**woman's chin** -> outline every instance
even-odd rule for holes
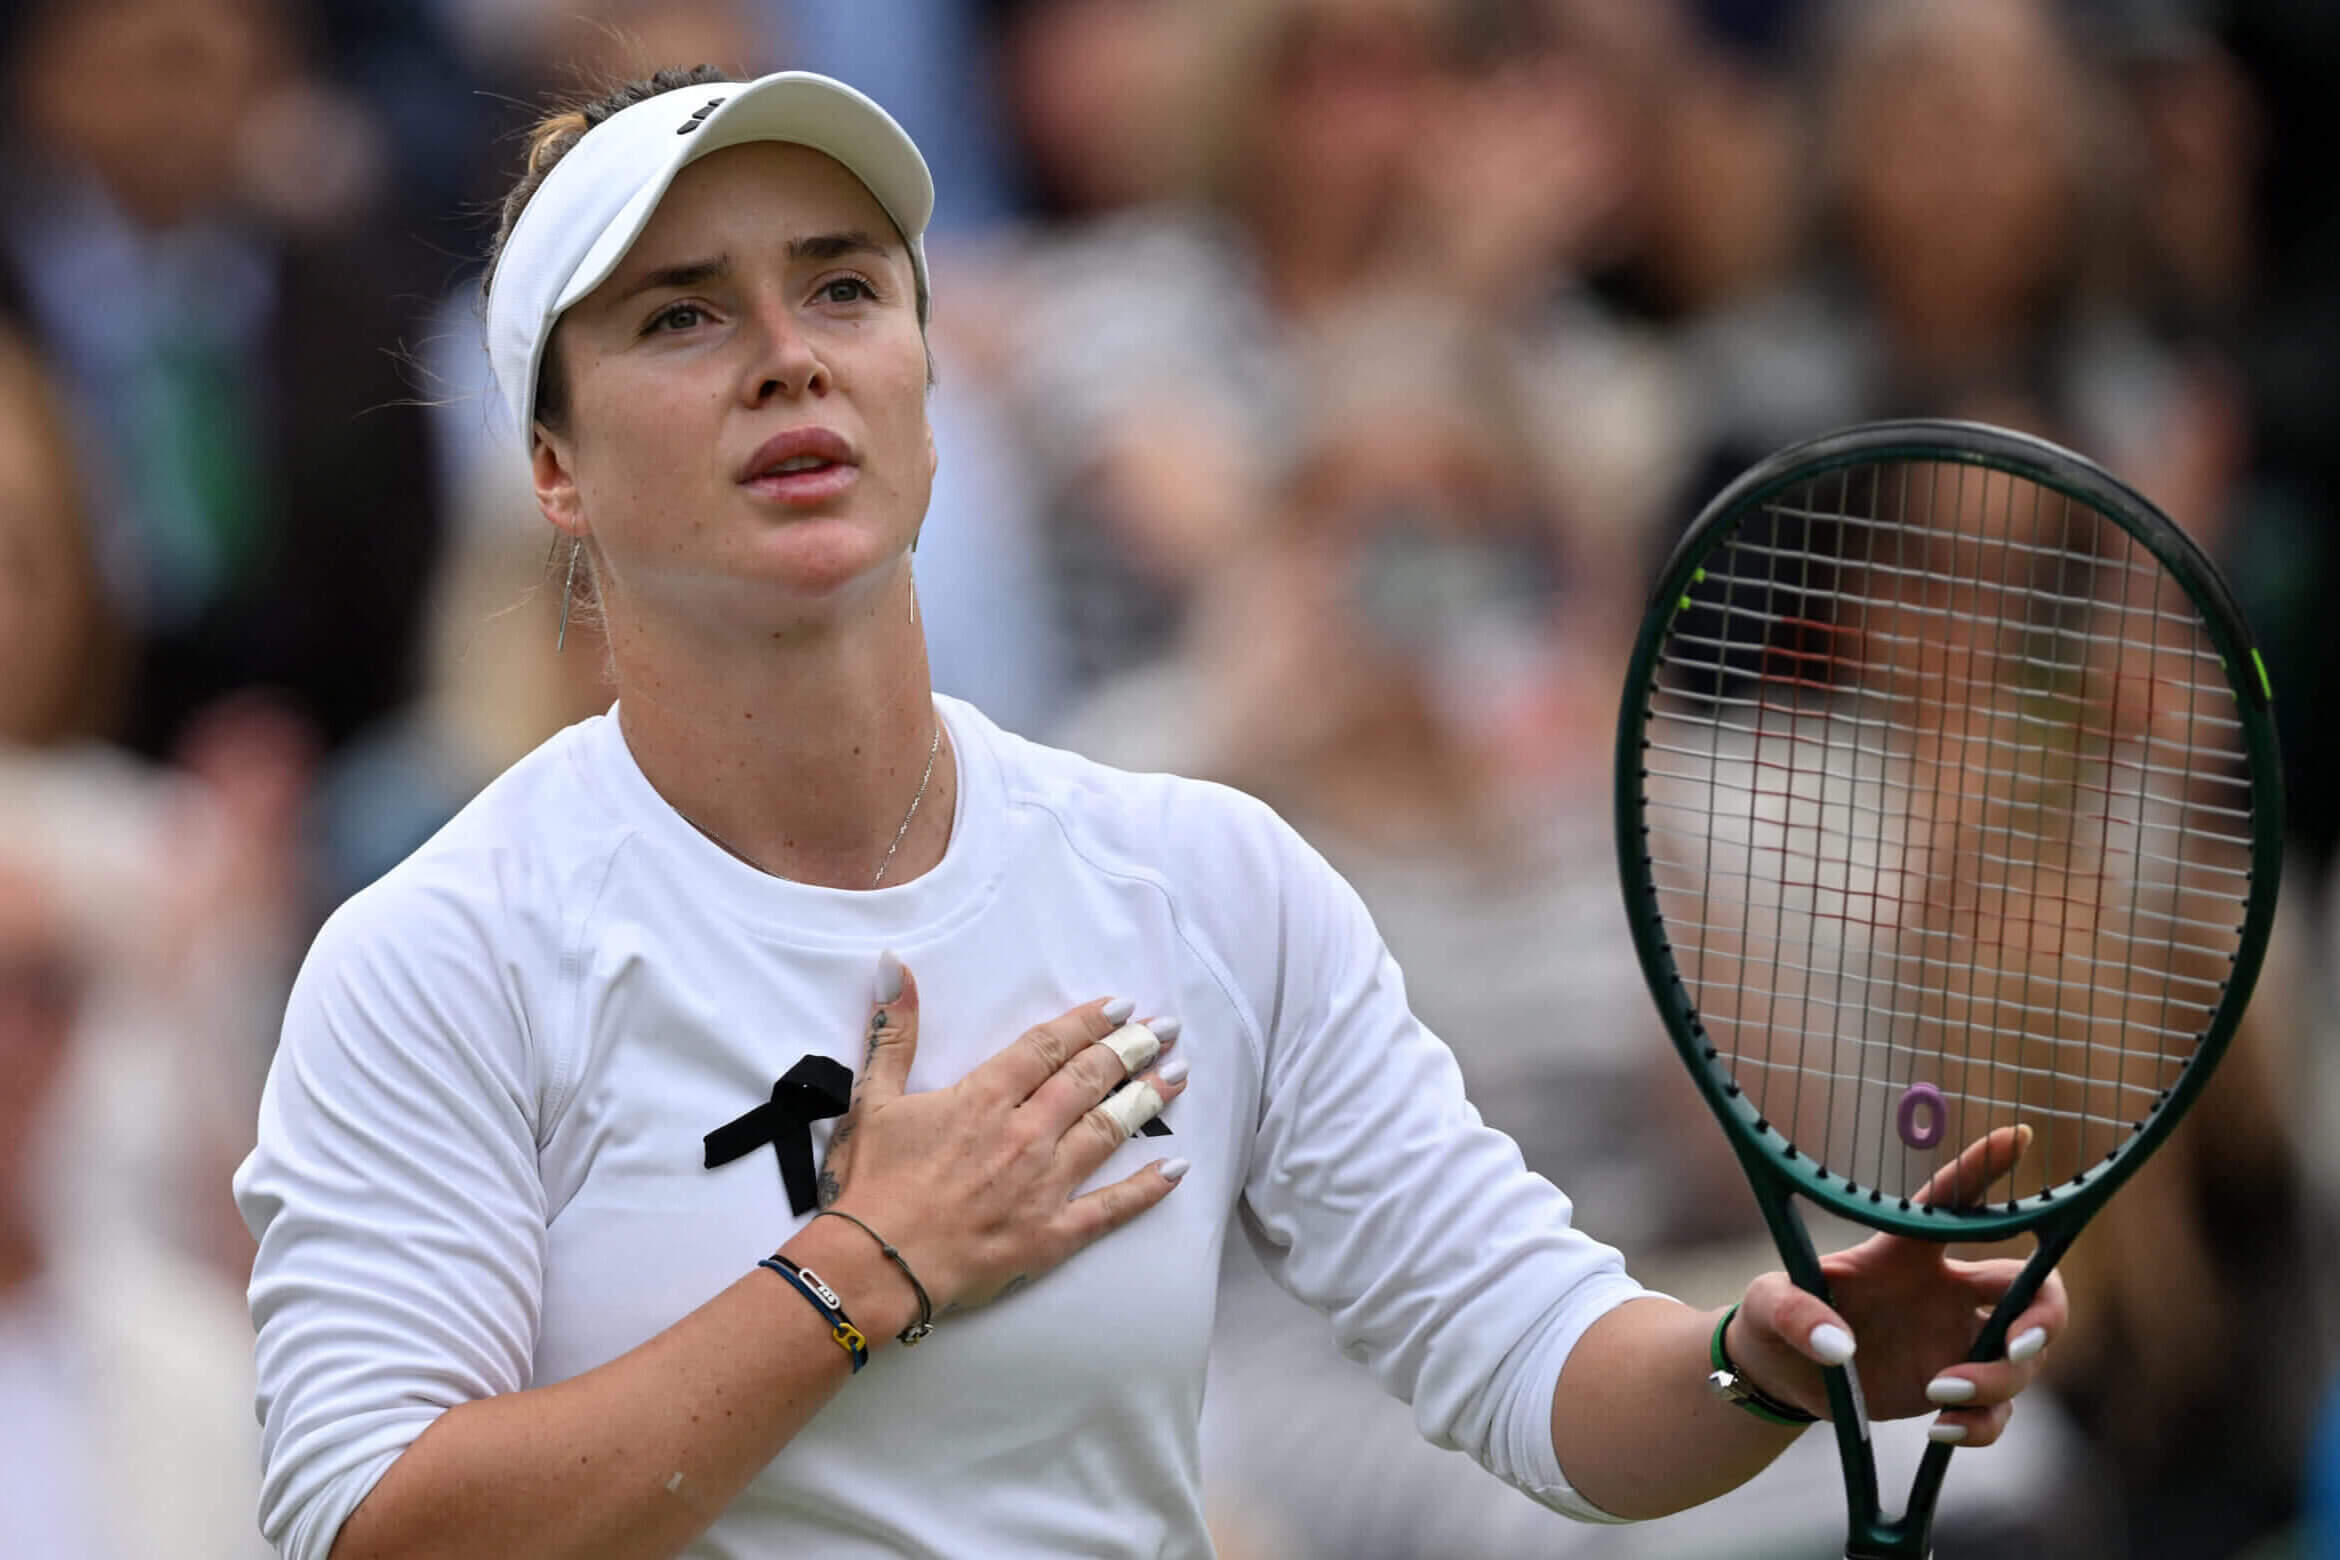
[[[734,531],[719,550],[692,550],[692,555],[616,562],[615,573],[634,579],[634,610],[654,615],[685,635],[782,632],[874,616],[908,589],[900,575],[908,540],[899,528],[844,514],[816,514]],[[613,616],[626,613],[625,605],[613,598]]]
[[[903,588],[890,577],[899,568],[900,550],[863,530],[841,525],[792,528],[790,534],[763,539],[750,555],[729,560],[713,595],[761,619],[778,607],[793,619],[843,618],[869,609],[891,589]]]
[[[845,549],[779,560],[770,567],[753,570],[751,575],[791,600],[810,606],[828,604],[847,609],[881,593],[899,564],[899,554],[867,548]]]

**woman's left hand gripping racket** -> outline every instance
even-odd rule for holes
[[[2231,595],[2201,552],[2144,498],[2080,457],[2030,437],[1971,424],[1911,421],[1858,427],[1779,452],[1740,478],[1705,510],[1668,563],[1635,647],[1619,725],[1617,825],[1628,912],[1646,976],[1680,1053],[1730,1137],[1794,1282],[1826,1300],[1829,1290],[1794,1196],[1890,1234],[1947,1242],[2035,1236],[2037,1251],[1972,1342],[1970,1360],[2000,1359],[2008,1330],[2091,1215],[2167,1134],[2204,1084],[2249,999],[2275,911],[2282,827],[2278,761],[2265,674]],[[1858,1379],[1845,1367],[1825,1373],[1848,1495],[1852,1560],[1921,1560],[1951,1448],[1929,1446],[1901,1517],[1883,1515]],[[1958,1151],[2003,1128],[2028,1128],[2029,1147],[2003,1187],[1983,1181],[2007,1156]]]

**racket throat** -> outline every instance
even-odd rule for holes
[[[1928,1560],[1933,1502],[1913,1498],[1908,1511],[1889,1519],[1881,1508],[1876,1460],[1867,1406],[1855,1364],[1823,1370],[1847,1503],[1847,1560]],[[1810,1233],[1794,1206],[1794,1198],[1772,1175],[1760,1173],[1750,1164],[1750,1177],[1763,1216],[1793,1283],[1833,1307],[1834,1301]],[[1742,1159],[1756,1151],[1741,1146]]]

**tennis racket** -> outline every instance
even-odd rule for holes
[[[1793,1281],[1825,1300],[1829,1293],[1796,1197],[1881,1231],[1946,1242],[2035,1237],[2036,1250],[1975,1341],[1970,1359],[2000,1358],[2008,1329],[2093,1213],[2169,1132],[2207,1080],[2249,999],[2275,912],[2283,824],[2267,676],[2231,594],[2199,549],[2147,500],[2083,458],[2038,439],[1982,425],[1913,420],[1859,426],[1780,451],[1740,477],[1704,510],[1667,563],[1635,645],[1620,712],[1616,820],[1627,907],[1643,970],[1677,1048],[1732,1142]],[[1858,1377],[1850,1365],[1825,1372],[1849,1506],[1849,1560],[1923,1560],[1951,1447],[1929,1445],[1901,1516],[1884,1515]],[[2032,1142],[2008,1182],[1911,1195],[1988,1131],[2029,1126]]]

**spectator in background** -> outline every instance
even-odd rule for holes
[[[1047,225],[1075,222],[1178,197],[1187,190],[1196,171],[1189,165],[1199,142],[1188,122],[1205,31],[1189,8],[1143,0],[986,0],[985,9],[1001,104],[1021,178],[1021,208],[1027,219]]]
[[[1879,339],[1882,359],[1868,366],[1867,395],[1887,404],[1938,405],[2025,384],[2057,390],[2056,338],[2079,324],[2091,265],[2109,255],[2107,125],[2098,90],[2042,0],[1922,0],[1905,6],[1847,8],[1826,88],[1825,208],[1859,308]]]
[[[2142,242],[2135,285],[2147,313],[2172,332],[2200,333],[2231,344],[2264,259],[2254,186],[2265,160],[2268,125],[2256,93],[2234,55],[2183,7],[2139,5],[2125,25],[2107,30],[2111,69],[2133,134],[2139,173],[2138,223]]]
[[[1593,259],[1594,286],[1604,300],[1627,316],[1674,330],[1691,330],[1779,287],[1800,255],[1809,193],[1797,169],[1808,152],[1797,50],[1808,28],[1811,0],[1656,0],[1630,9],[1579,5],[1588,54],[1597,60],[1630,130],[1624,138],[1631,166],[1610,240]]]
[[[102,1158],[119,1144],[85,1136],[72,1081],[113,982],[140,952],[122,936],[158,883],[113,871],[122,855],[101,832],[132,821],[110,814],[82,767],[65,761],[0,757],[0,1554],[80,1560],[254,1560],[268,1553],[252,1521],[259,1469],[248,1333],[230,1283],[167,1252],[132,1225],[90,1214],[76,1183],[112,1169]]]
[[[114,727],[120,698],[121,644],[92,556],[85,503],[62,410],[39,363],[21,341],[0,325],[0,745],[45,746],[92,739]]]
[[[1190,61],[1178,86],[1184,147],[1149,146],[1144,167],[1117,176],[1122,188],[1141,187],[1167,169],[1200,169],[1183,199],[1124,209],[1061,233],[1042,233],[973,285],[974,307],[938,316],[979,374],[1002,387],[1034,471],[1078,686],[1151,659],[1169,642],[1199,575],[1246,531],[1293,423],[1288,348],[1300,323],[1377,276],[1390,258],[1409,137],[1424,111],[1442,49],[1440,0],[1265,0],[1155,20],[1166,59]],[[1032,17],[1031,26],[1061,29],[1081,24],[1080,11],[1060,6]],[[1113,186],[1116,175],[1090,170],[1091,187]],[[1135,144],[1127,136],[1097,150],[1100,158]]]
[[[1837,6],[1821,39],[1813,262],[1797,286],[1773,293],[1724,339],[1707,338],[1692,379],[1708,449],[1693,498],[1775,446],[1863,418],[1900,415],[1974,416],[2026,428],[2070,444],[2121,472],[2205,542],[2223,522],[2237,460],[2236,407],[2225,378],[2167,350],[2123,294],[2134,194],[2115,98],[2048,0],[1911,0],[1911,4]]]
[[[102,1010],[77,1049],[85,1061],[66,1104],[88,1163],[60,1190],[75,1222],[112,1221],[241,1281],[251,1246],[224,1193],[224,1177],[245,1144],[305,905],[300,823],[309,785],[306,743],[272,711],[232,700],[203,714],[182,745],[183,771],[163,772],[98,742],[113,689],[110,632],[83,530],[79,479],[49,385],[28,349],[0,327],[0,767],[46,781],[0,792],[0,838],[42,838],[119,892],[117,937]],[[85,806],[62,812],[60,798],[78,790]]]
[[[1566,515],[1570,550],[1587,574],[1636,579],[1673,489],[1686,440],[1673,409],[1664,347],[1585,285],[1588,275],[1614,253],[1632,219],[1649,160],[1622,61],[1632,40],[1665,6],[1622,8],[1571,0],[1469,0],[1454,6],[1446,21],[1445,65],[1428,89],[1431,103],[1407,149],[1393,270],[1424,295],[1456,300],[1509,341],[1530,397],[1530,432],[1554,506]],[[1590,612],[1628,609],[1626,594],[1573,602],[1572,624]]]
[[[1425,112],[1410,126],[1394,246],[1416,280],[1447,296],[1468,297],[1477,313],[1504,320],[1531,319],[1554,299],[1575,291],[1583,271],[1610,248],[1633,195],[1634,127],[1615,68],[1617,50],[1582,0],[1458,0],[1441,15],[1439,68],[1430,78]]]
[[[397,703],[410,688],[418,605],[438,541],[425,430],[393,354],[403,331],[399,286],[376,261],[385,246],[365,231],[288,230],[245,199],[247,189],[302,183],[268,176],[268,166],[315,150],[303,136],[252,136],[261,108],[299,79],[292,0],[31,0],[8,10],[0,50],[7,141],[0,158],[0,310],[18,320],[59,372],[89,476],[100,567],[134,650],[122,736],[145,753],[171,752],[202,711],[231,694],[260,692],[332,745]]]
[[[1638,537],[1640,569],[1651,567],[1717,474],[1700,468],[1723,443],[1726,461],[1786,425],[1801,431],[1814,414],[1798,379],[1812,305],[1804,274],[1813,188],[1808,79],[1795,45],[1805,40],[1803,0],[1746,4],[1723,0],[1656,0],[1642,7],[1575,6],[1588,55],[1617,107],[1621,197],[1613,219],[1586,255],[1587,289],[1629,343],[1649,385],[1639,421],[1653,450]]]
[[[1930,1],[1916,6],[1856,11],[1834,70],[1831,143],[1842,237],[1887,354],[1868,390],[1885,408],[1988,406],[2005,396],[2033,400],[2051,431],[2111,462],[2205,543],[2223,521],[2235,454],[2229,445],[2233,409],[2221,385],[2167,356],[2116,291],[2134,182],[2118,151],[2121,127],[2103,80],[2043,0]]]
[[[1581,525],[1576,540],[1638,562],[1667,452],[1643,360],[1608,331],[1569,284],[1616,202],[1623,163],[1609,100],[1561,0],[1465,6],[1450,0],[1272,0],[1211,10],[1039,0],[1016,8],[1007,50],[1016,117],[1040,155],[1043,180],[1078,219],[1007,250],[977,282],[972,331],[952,315],[949,332],[1004,397],[1035,472],[1082,687],[1161,655],[1206,577],[1249,531],[1304,417],[1294,361],[1313,326],[1367,293],[1407,284],[1501,325],[1537,378],[1534,440]],[[1112,98],[1075,72],[1097,56],[1120,62]]]

